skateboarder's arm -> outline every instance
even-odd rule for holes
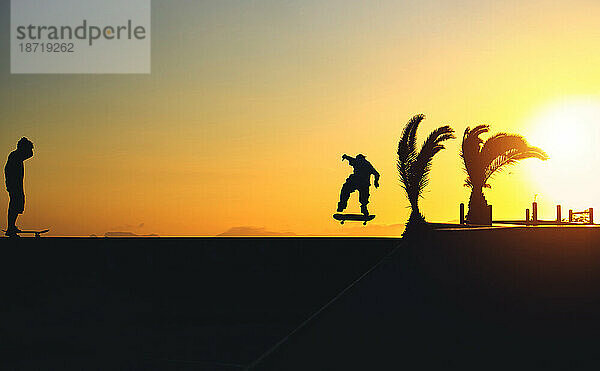
[[[11,191],[14,186],[13,187],[14,181],[12,180],[12,176],[11,176],[14,171],[13,171],[11,166],[10,163],[7,163],[4,170],[5,174],[5,183],[7,191]]]
[[[350,164],[350,165],[354,165],[353,164],[355,160],[356,159],[352,157],[347,155],[348,154],[344,154],[342,157],[342,162],[345,158]]]
[[[16,191],[23,188],[22,184],[23,180],[19,175],[19,170],[15,163],[9,159],[5,167],[5,183],[7,191]]]
[[[380,175],[371,165],[372,171],[373,176],[374,174],[374,184],[376,188],[379,187],[379,181]]]

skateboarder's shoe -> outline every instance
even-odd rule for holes
[[[19,237],[18,234],[19,233],[22,231],[16,227],[11,227],[13,228],[8,228],[8,229],[5,233],[6,236],[13,237]]]
[[[361,207],[361,211],[363,215],[368,216],[369,214],[369,212],[366,205],[362,205]]]
[[[341,212],[345,209],[347,205],[340,202],[338,202],[337,211],[337,212]]]

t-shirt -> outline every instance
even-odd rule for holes
[[[378,174],[370,162],[364,159],[358,159],[354,158],[349,160],[350,165],[354,168],[353,177],[363,182],[370,182],[370,174]]]
[[[5,181],[6,187],[8,191],[18,191],[23,190],[24,169],[23,162],[19,157],[16,151],[12,151],[9,156],[4,170],[5,174]]]

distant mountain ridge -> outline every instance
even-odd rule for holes
[[[292,232],[276,232],[265,230],[267,229],[263,227],[243,226],[233,227],[222,233],[217,235],[217,237],[234,237],[257,236],[296,236],[296,234]]]
[[[110,232],[106,232],[103,237],[161,237],[157,234],[138,235],[132,232],[112,231]]]
[[[377,224],[369,224],[364,226],[359,223],[351,224],[349,223],[343,226],[339,226],[339,230],[330,230],[321,234],[310,233],[308,234],[298,234],[290,231],[280,232],[272,231],[268,230],[264,227],[244,226],[233,227],[215,237],[255,237],[259,236],[268,237],[282,237],[305,236],[309,237],[321,236],[325,237],[329,236],[350,237],[373,237],[377,236],[384,237],[392,237],[401,236],[405,228],[405,224],[393,224],[389,225]]]

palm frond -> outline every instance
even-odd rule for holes
[[[422,114],[417,114],[411,118],[403,130],[401,138],[399,142],[398,149],[398,159],[403,162],[407,162],[411,157],[416,157],[415,150],[416,152],[416,133],[419,123],[426,117]]]
[[[431,166],[431,162],[436,153],[445,148],[441,143],[449,139],[455,138],[453,129],[448,126],[444,126],[436,129],[431,133],[423,144],[420,151],[417,152],[416,145],[416,134],[418,126],[425,116],[421,114],[411,118],[403,130],[401,138],[398,145],[398,152],[397,167],[401,185],[405,192],[413,210],[418,212],[418,199],[428,182],[428,178]]]
[[[416,187],[416,192],[420,195],[428,184],[430,171],[433,158],[437,153],[445,148],[442,142],[446,141],[446,140],[455,138],[454,131],[450,126],[446,125],[438,128],[432,131],[422,146],[414,165],[414,175],[415,179],[413,181]]]
[[[471,187],[475,184],[480,183],[483,177],[482,171],[478,163],[481,148],[483,140],[478,136],[489,131],[489,125],[478,125],[471,130],[469,126],[464,131],[460,155],[463,160],[464,169],[467,174],[466,185]]]
[[[426,117],[422,114],[418,114],[411,118],[403,130],[400,142],[399,140],[397,155],[398,153],[397,167],[400,178],[400,183],[410,199],[409,191],[413,188],[411,186],[412,182],[411,167],[417,155],[416,150],[416,134],[419,124]]]
[[[416,137],[418,126],[425,118],[425,114],[417,114],[410,120],[414,122],[415,122],[411,127],[411,128],[408,139],[408,148],[411,154],[413,154],[416,158]]]
[[[479,159],[479,164],[483,169],[487,169],[498,156],[505,154],[510,151],[514,151],[519,152],[526,151],[529,146],[525,139],[521,136],[517,135],[502,133],[498,133],[487,139],[481,148]]]
[[[480,166],[484,169],[483,178],[484,186],[494,173],[501,171],[503,167],[513,164],[519,160],[530,158],[537,158],[543,160],[548,158],[547,154],[539,148],[530,146],[522,136],[503,133],[498,133],[487,140],[482,147],[480,155]]]
[[[514,158],[517,160],[525,159],[530,158],[537,158],[544,161],[549,159],[549,156],[541,149],[537,147],[530,146],[527,150],[521,154],[522,157],[519,156]]]

